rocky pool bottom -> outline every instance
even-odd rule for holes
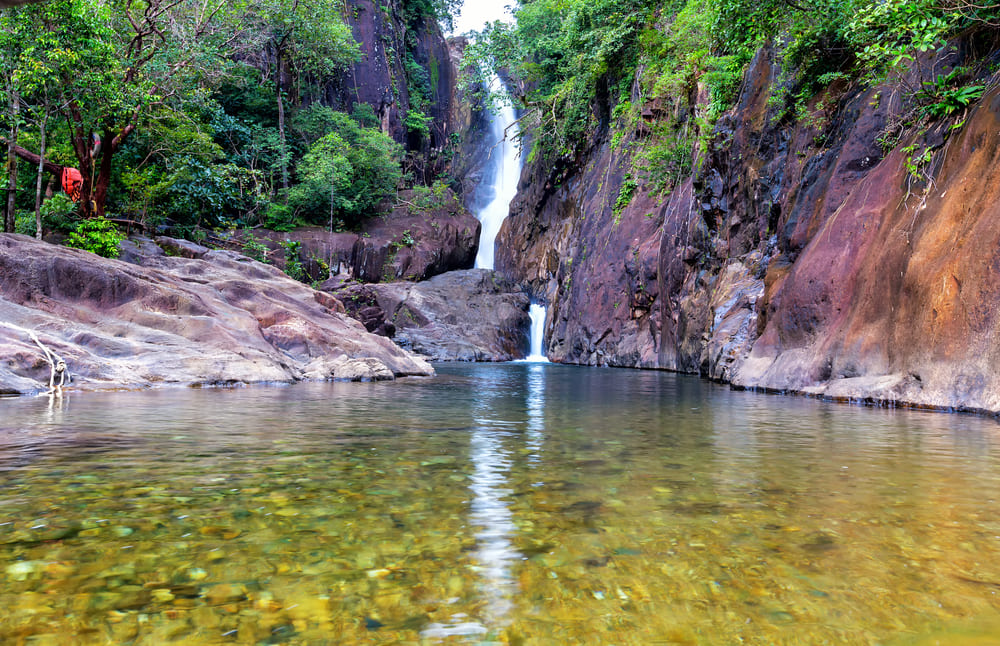
[[[669,373],[515,364],[438,366],[438,376],[378,384],[323,383],[213,390],[179,389],[0,400],[0,640],[5,644],[757,644],[984,644],[1000,638],[1000,431],[993,419],[912,411],[871,409],[743,392]]]

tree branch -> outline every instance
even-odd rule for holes
[[[18,157],[34,164],[39,164],[41,161],[45,171],[60,176],[65,166],[46,160],[43,163],[41,156],[20,146],[15,145],[11,148]],[[0,143],[7,145],[8,141],[5,137],[0,137]]]

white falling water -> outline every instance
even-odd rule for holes
[[[491,120],[491,139],[495,144],[491,152],[490,161],[492,165],[492,199],[476,216],[482,224],[479,249],[474,266],[478,268],[494,269],[495,242],[503,220],[508,216],[510,203],[516,194],[521,168],[521,160],[515,138],[518,133],[514,108],[509,105],[504,105],[499,113],[494,115]],[[499,80],[495,78],[494,83],[500,84]]]
[[[530,338],[530,353],[526,360],[530,362],[549,362],[543,351],[544,330],[546,315],[546,310],[545,306],[533,302],[530,306],[529,313],[531,321]]]
[[[508,216],[511,201],[515,197],[521,170],[521,159],[515,139],[519,132],[513,107],[505,103],[498,114],[492,115],[490,136],[495,143],[490,156],[492,167],[491,200],[476,215],[482,224],[479,248],[475,263],[476,268],[494,269],[494,256],[497,236],[504,220]],[[543,352],[544,324],[546,315],[545,306],[533,303],[529,312],[532,319],[529,361],[541,362],[548,361]],[[500,86],[501,81],[495,77],[493,83]]]

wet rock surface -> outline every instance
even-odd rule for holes
[[[387,339],[370,333],[344,313],[339,301],[289,278],[277,269],[230,251],[206,250],[200,260],[142,252],[153,244],[146,239],[128,245],[128,255],[142,266],[42,242],[23,236],[6,233],[0,239],[0,393],[13,394],[44,390],[49,384],[50,364],[30,335],[34,333],[42,344],[66,360],[73,388],[140,387],[161,384],[223,385],[260,382],[288,382],[307,379],[382,379],[393,376],[432,374],[429,364],[398,348]]]
[[[374,285],[351,285],[334,292],[346,308],[370,330],[388,335],[390,329],[396,344],[435,361],[507,361],[523,358],[528,354],[530,319],[528,314],[529,298],[517,285],[486,268],[446,273],[421,283],[398,282]]]

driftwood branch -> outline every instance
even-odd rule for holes
[[[50,367],[50,377],[48,394],[56,393],[61,394],[63,388],[69,373],[67,367],[65,360],[53,350],[42,343],[35,332],[17,325],[0,321],[0,325],[22,332],[36,344],[42,352],[46,361]],[[58,383],[55,382],[58,376]]]

